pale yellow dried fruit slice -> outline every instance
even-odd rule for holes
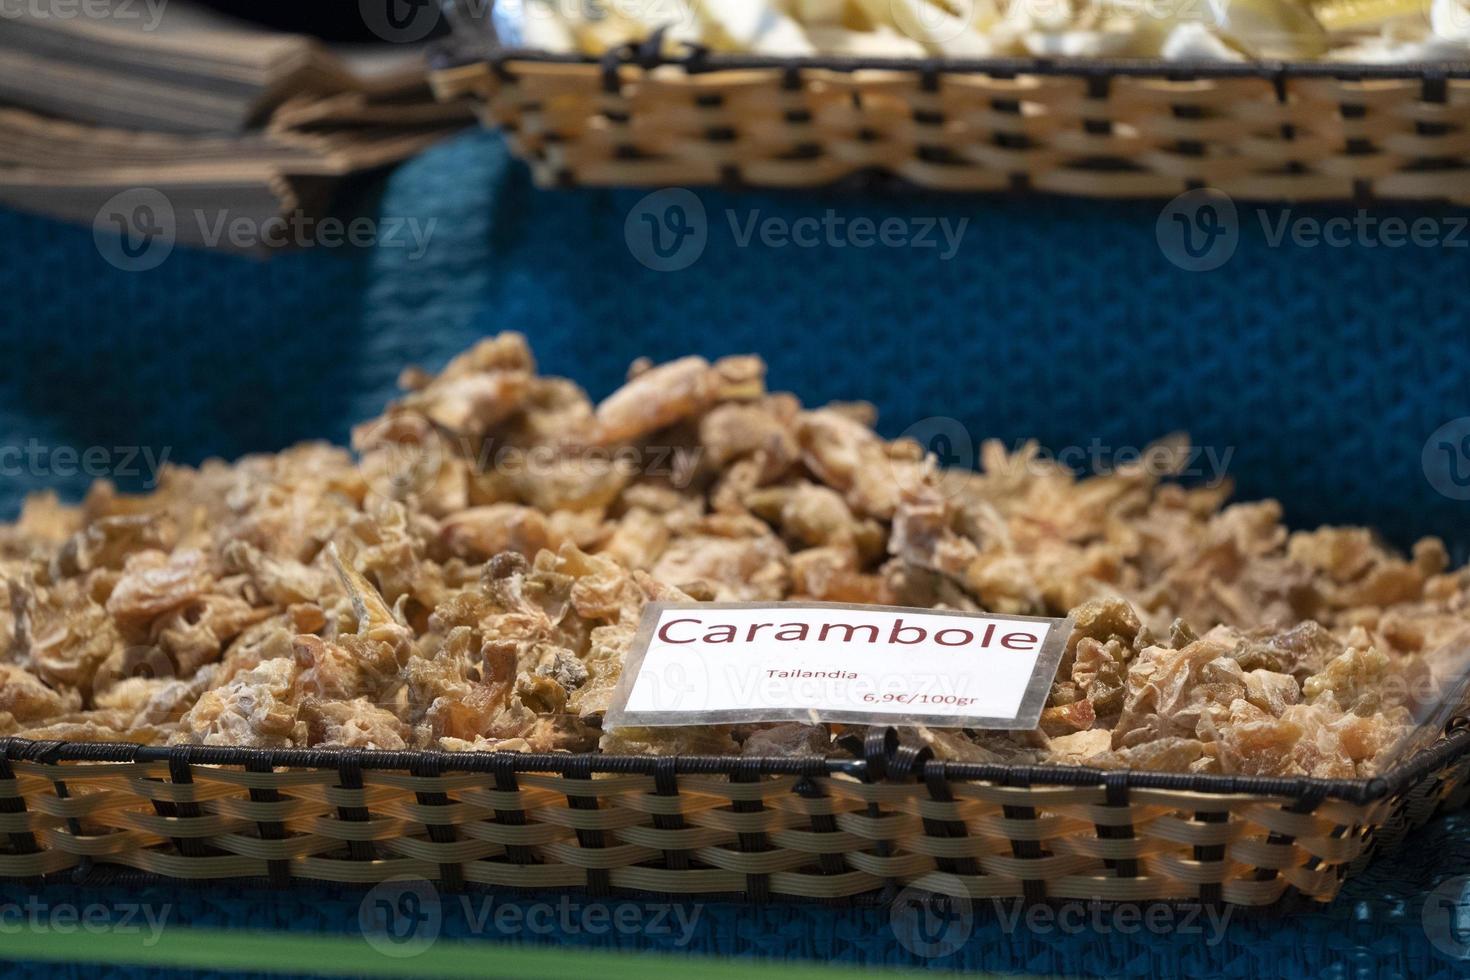
[[[752,52],[776,56],[810,55],[815,52],[802,27],[775,4],[762,0],[682,0],[694,8],[707,26],[706,41],[721,49]]]
[[[1252,57],[1260,59],[1283,60],[1315,58],[1326,52],[1328,45],[1327,33],[1307,8],[1294,0],[1210,0],[1207,4],[1208,20],[1222,37]]]
[[[1416,20],[1420,26],[1427,23],[1429,0],[1325,0],[1312,5],[1312,13],[1325,29],[1332,32],[1355,32],[1376,31],[1389,22],[1400,20]]]
[[[999,10],[991,0],[856,0],[859,6],[876,24],[884,24],[922,44],[930,52],[951,57],[986,57],[997,52],[988,32],[1000,19]]]

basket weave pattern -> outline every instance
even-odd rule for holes
[[[824,185],[862,171],[892,174],[919,186],[956,191],[1034,190],[1099,197],[1161,197],[1205,185],[1242,199],[1470,199],[1470,79],[1446,78],[1443,72],[1285,66],[1278,69],[1158,66],[1149,71],[1040,64],[1028,72],[938,62],[901,68],[834,68],[814,59],[767,67],[723,67],[729,62],[575,61],[505,51],[493,59],[441,69],[434,76],[441,97],[472,97],[487,125],[500,128],[542,185],[702,185],[726,182],[792,188]]]
[[[1271,780],[1020,767],[953,766],[870,740],[867,760],[667,758],[147,747],[0,741],[0,878],[30,878],[109,863],[172,879],[265,878],[282,887],[297,879],[368,883],[403,877],[498,886],[761,898],[849,899],[901,884],[978,898],[1222,901],[1243,906],[1268,906],[1291,891],[1324,901],[1382,844],[1470,793],[1470,732],[1461,731],[1421,754],[1398,781]]]

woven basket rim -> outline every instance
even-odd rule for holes
[[[742,69],[827,70],[848,73],[867,70],[884,70],[925,74],[1039,75],[1090,78],[1117,76],[1160,77],[1173,80],[1254,77],[1280,81],[1290,77],[1325,77],[1352,80],[1420,80],[1436,82],[1451,79],[1470,79],[1470,60],[1421,61],[1386,64],[1375,63],[1271,60],[1232,62],[1113,58],[1077,59],[1034,57],[952,58],[894,58],[824,55],[786,57],[716,53],[695,46],[684,57],[673,57],[649,45],[625,45],[600,56],[500,45],[491,38],[488,47],[472,53],[451,39],[430,50],[430,69],[445,70],[484,62],[496,67],[516,61],[610,68],[630,64],[649,70],[662,67],[680,67],[690,74]]]
[[[843,774],[865,781],[981,781],[1016,787],[1100,785],[1115,789],[1142,789],[1227,795],[1256,795],[1318,801],[1330,798],[1361,805],[1402,792],[1428,774],[1470,754],[1470,720],[1461,718],[1447,726],[1446,734],[1382,775],[1358,779],[1197,774],[1047,765],[1016,765],[939,762],[909,749],[906,762],[896,766],[891,758],[877,757],[873,745],[881,743],[890,755],[897,744],[891,727],[879,739],[869,738],[868,759],[831,759],[826,757],[652,756],[494,752],[393,751],[340,748],[276,749],[199,745],[151,746],[135,743],[36,741],[13,736],[0,738],[0,761],[104,763],[164,762],[176,765],[244,766],[258,771],[279,768],[396,770],[428,775],[456,772],[552,773],[585,778],[595,774],[654,775],[665,773],[749,778],[784,775],[811,778]]]

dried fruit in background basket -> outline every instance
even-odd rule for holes
[[[957,59],[1024,56],[1078,58],[1156,58],[1185,61],[1310,60],[1401,62],[1470,58],[1470,18],[1463,0],[1410,0],[1222,0],[1208,4],[1147,5],[1127,0],[798,0],[673,0],[625,11],[598,6],[574,7],[535,0],[497,13],[496,27],[503,41],[513,46],[600,56],[621,45],[641,44],[661,29],[665,53],[681,57],[692,43],[716,52],[788,57],[818,54],[903,58],[938,56]]]
[[[807,409],[792,395],[767,391],[764,365],[754,356],[635,364],[624,387],[597,404],[569,380],[541,376],[523,337],[509,333],[480,342],[437,374],[405,370],[403,397],[353,433],[359,457],[323,444],[164,472],[155,493],[127,498],[100,482],[75,509],[44,495],[29,499],[17,524],[0,529],[0,735],[276,747],[755,754],[838,752],[840,726],[708,726],[603,732],[600,725],[644,605],[652,600],[809,599],[1073,617],[1076,625],[1037,732],[913,729],[903,736],[947,759],[1276,775],[1364,775],[1386,767],[1442,689],[1461,672],[1470,629],[1470,577],[1430,538],[1402,557],[1360,528],[1289,532],[1274,501],[1228,505],[1229,485],[1185,487],[1169,479],[1190,457],[1185,439],[1169,437],[1132,464],[1082,479],[1032,446],[984,445],[980,472],[944,472],[916,443],[877,436],[871,407],[851,402]]]

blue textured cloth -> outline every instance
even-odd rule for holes
[[[978,436],[1038,440],[1048,447],[1132,447],[1179,428],[1228,461],[1243,497],[1279,496],[1293,524],[1370,522],[1400,544],[1434,532],[1464,551],[1470,541],[1463,503],[1435,491],[1420,460],[1431,432],[1470,411],[1462,248],[1273,247],[1259,217],[1275,223],[1285,211],[1241,208],[1239,249],[1223,270],[1187,273],[1171,262],[1155,238],[1159,205],[1045,198],[948,198],[922,194],[700,192],[708,218],[708,248],[688,270],[660,274],[637,261],[624,233],[642,190],[536,191],[493,135],[457,137],[400,169],[354,206],[382,217],[435,221],[429,248],[308,249],[262,261],[179,250],[152,272],[126,273],[103,262],[90,230],[0,211],[6,258],[0,264],[0,446],[35,445],[37,463],[5,466],[0,509],[13,514],[24,491],[53,485],[76,498],[88,475],[58,475],[57,447],[101,447],[118,469],[129,446],[184,462],[276,448],[306,437],[344,441],[351,423],[376,413],[405,362],[436,366],[483,334],[513,327],[528,333],[545,370],[574,377],[599,396],[615,388],[632,358],[759,351],[771,362],[770,382],[814,402],[863,397],[876,403],[890,435],[930,416],[954,416]],[[1460,817],[1435,823],[1395,859],[1380,862],[1328,910],[1232,922],[1226,942],[1210,946],[1195,936],[1007,932],[983,915],[971,942],[933,965],[1044,973],[1196,975],[1421,976],[1463,968],[1430,947],[1420,921],[1424,892],[1446,876],[1470,874],[1470,823]],[[913,962],[888,925],[888,910],[706,906],[692,949],[870,963]],[[331,887],[288,895],[218,886],[146,892],[174,909],[173,923],[352,931],[361,895]],[[829,209],[842,217],[970,220],[953,261],[929,249],[741,246],[736,230],[753,218],[822,218]],[[555,935],[514,940],[668,947],[664,939]],[[136,889],[79,892],[58,886],[41,894],[54,903],[137,896]],[[473,932],[447,902],[444,934]],[[1290,215],[1325,219],[1345,212],[1297,207]],[[131,488],[147,481],[142,472],[118,480]],[[9,901],[33,893],[5,885]]]
[[[1178,428],[1224,456],[1243,497],[1278,496],[1295,524],[1371,522],[1399,543],[1433,532],[1470,546],[1464,504],[1436,493],[1420,466],[1425,440],[1444,422],[1470,414],[1463,248],[1272,248],[1256,209],[1241,206],[1239,251],[1217,272],[1185,272],[1167,260],[1154,236],[1159,205],[1060,199],[701,192],[710,220],[707,252],[688,270],[660,274],[638,263],[625,243],[624,223],[641,190],[536,191],[493,135],[466,134],[399,168],[380,193],[358,204],[369,213],[436,222],[427,252],[415,261],[412,248],[311,249],[262,261],[179,250],[152,272],[124,273],[101,260],[90,230],[0,211],[6,258],[0,268],[0,442],[111,449],[143,443],[182,462],[275,448],[306,437],[344,440],[351,423],[376,413],[405,361],[436,366],[484,333],[513,327],[527,332],[545,369],[573,377],[601,396],[616,386],[633,357],[759,351],[771,362],[771,383],[814,401],[871,399],[890,435],[930,416],[954,416],[977,436],[1040,440],[1046,447],[1135,447]],[[740,229],[751,219],[838,216],[970,219],[957,257],[941,262],[938,249],[741,247],[725,210]],[[75,495],[87,480],[8,471],[0,507],[12,512],[23,488],[61,484]],[[1291,216],[1329,217],[1337,211],[1295,208]]]

